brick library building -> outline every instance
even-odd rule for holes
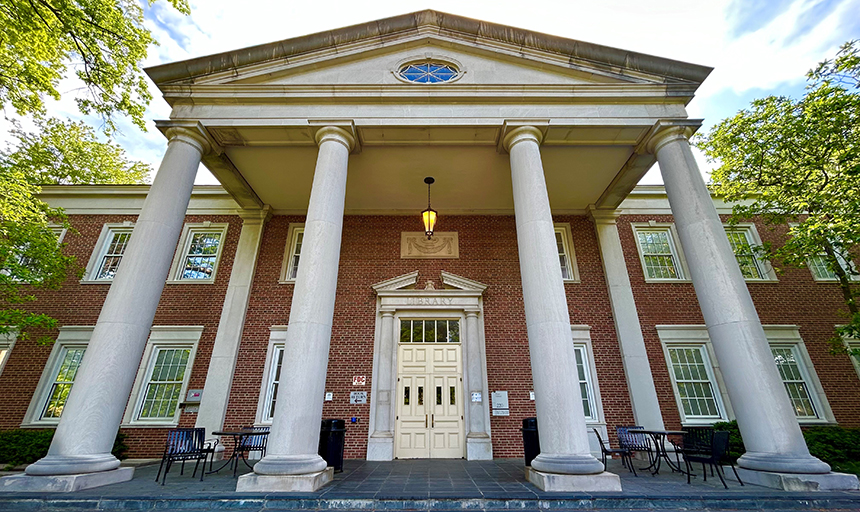
[[[45,186],[41,198],[68,213],[73,230],[58,233],[61,244],[86,270],[56,290],[39,292],[33,309],[58,319],[53,345],[9,336],[0,340],[0,428],[57,428],[49,454],[26,469],[31,478],[110,473],[120,465],[110,452],[117,429],[126,434],[131,458],[160,457],[169,428],[200,427],[211,433],[250,426],[271,426],[266,454],[239,486],[246,490],[287,489],[291,478],[325,484],[326,463],[316,454],[321,418],[346,420],[345,457],[356,459],[448,458],[474,460],[523,457],[522,419],[538,417],[541,453],[531,464],[535,472],[577,478],[603,474],[598,437],[615,446],[617,425],[673,430],[737,419],[747,450],[737,464],[748,471],[821,475],[830,469],[808,453],[800,428],[815,425],[860,426],[860,370],[847,355],[831,355],[829,343],[845,305],[834,274],[820,258],[779,273],[752,249],[764,242],[783,243],[788,227],[774,230],[756,222],[726,225],[731,207],[710,195],[690,150],[689,138],[702,124],[685,110],[711,68],[434,12],[425,11],[147,69],[173,112],[156,125],[166,138],[164,158],[151,186]],[[201,162],[220,181],[219,186],[192,186]],[[656,162],[666,186],[636,186]]]

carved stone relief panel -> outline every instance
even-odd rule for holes
[[[422,232],[401,232],[401,259],[440,259],[459,258],[458,232],[440,232],[434,233],[431,240],[427,240],[426,235]]]

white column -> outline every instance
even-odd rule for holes
[[[685,253],[692,280],[716,356],[718,360],[747,451],[738,461],[739,466],[754,470],[796,473],[824,473],[830,470],[828,465],[810,455],[774,360],[754,305],[722,225],[689,146],[686,128],[674,127],[657,134],[649,145],[658,159],[678,234]]]
[[[395,344],[394,339],[394,310],[381,310],[382,317],[378,360],[378,371],[375,386],[376,391],[375,406],[374,431],[369,438],[367,460],[392,460],[394,455],[394,430],[391,422],[393,369]]]
[[[665,428],[639,319],[616,222],[617,213],[613,211],[603,211],[592,209],[590,213],[595,225],[613,316],[634,416],[635,423],[648,429],[661,430]]]
[[[172,128],[167,131],[169,144],[161,165],[142,208],[129,243],[103,306],[47,456],[26,468],[27,475],[63,475],[99,472],[116,468],[121,464],[111,453],[113,445],[140,362],[183,224],[195,177],[202,156],[210,149],[202,133],[185,128]]]
[[[600,473],[605,469],[590,453],[576,369],[575,353],[571,333],[569,314],[557,252],[553,225],[539,147],[542,135],[538,129],[528,126],[517,128],[507,135],[504,142],[510,156],[517,237],[527,329],[539,432],[541,453],[532,463],[532,468],[540,472],[580,475]]]
[[[223,428],[239,348],[244,328],[246,314],[250,298],[250,293],[265,224],[271,216],[270,208],[258,210],[246,210],[239,213],[243,220],[235,255],[233,260],[231,273],[214,342],[199,410],[196,421],[196,426],[205,428],[207,437],[211,436],[213,432]]]
[[[301,259],[294,289],[277,403],[266,455],[254,468],[256,475],[302,475],[320,472],[326,468],[326,462],[317,454],[336,290],[342,230],[348,159],[354,141],[351,135],[341,128],[331,126],[320,129],[316,135],[319,150],[305,225]]]
[[[468,386],[468,392],[466,398],[469,410],[469,427],[466,440],[467,446],[467,460],[492,460],[492,447],[490,437],[487,431],[485,419],[485,401],[490,398],[484,396],[484,389],[482,347],[480,341],[478,310],[466,310],[465,341],[467,352],[467,371],[466,379]],[[480,393],[482,401],[476,402],[471,400],[472,393]]]

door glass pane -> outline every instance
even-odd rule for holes
[[[454,343],[460,343],[459,330],[459,321],[448,321],[449,333],[449,342]]]
[[[423,342],[423,321],[412,321],[412,343],[419,343]]]
[[[424,325],[425,335],[424,341],[429,343],[435,341],[435,321],[429,320],[431,321],[424,321]]]
[[[454,386],[450,386],[450,405],[456,405],[455,400],[455,394],[456,394]]]
[[[418,401],[417,405],[424,405],[423,394],[423,386],[418,386]]]
[[[407,320],[401,320],[400,337],[400,342],[405,343],[410,342],[411,328],[411,321]]]
[[[437,385],[436,390],[436,405],[442,405],[442,387]]]
[[[447,342],[447,321],[437,320],[436,323],[436,342]]]
[[[405,385],[404,390],[404,405],[409,405],[410,403],[410,387]],[[419,398],[420,396],[420,391],[419,393]]]

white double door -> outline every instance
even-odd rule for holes
[[[465,457],[464,444],[464,416],[462,370],[462,353],[460,343],[401,343],[398,350],[398,367],[397,409],[395,439],[395,458],[461,458]]]

